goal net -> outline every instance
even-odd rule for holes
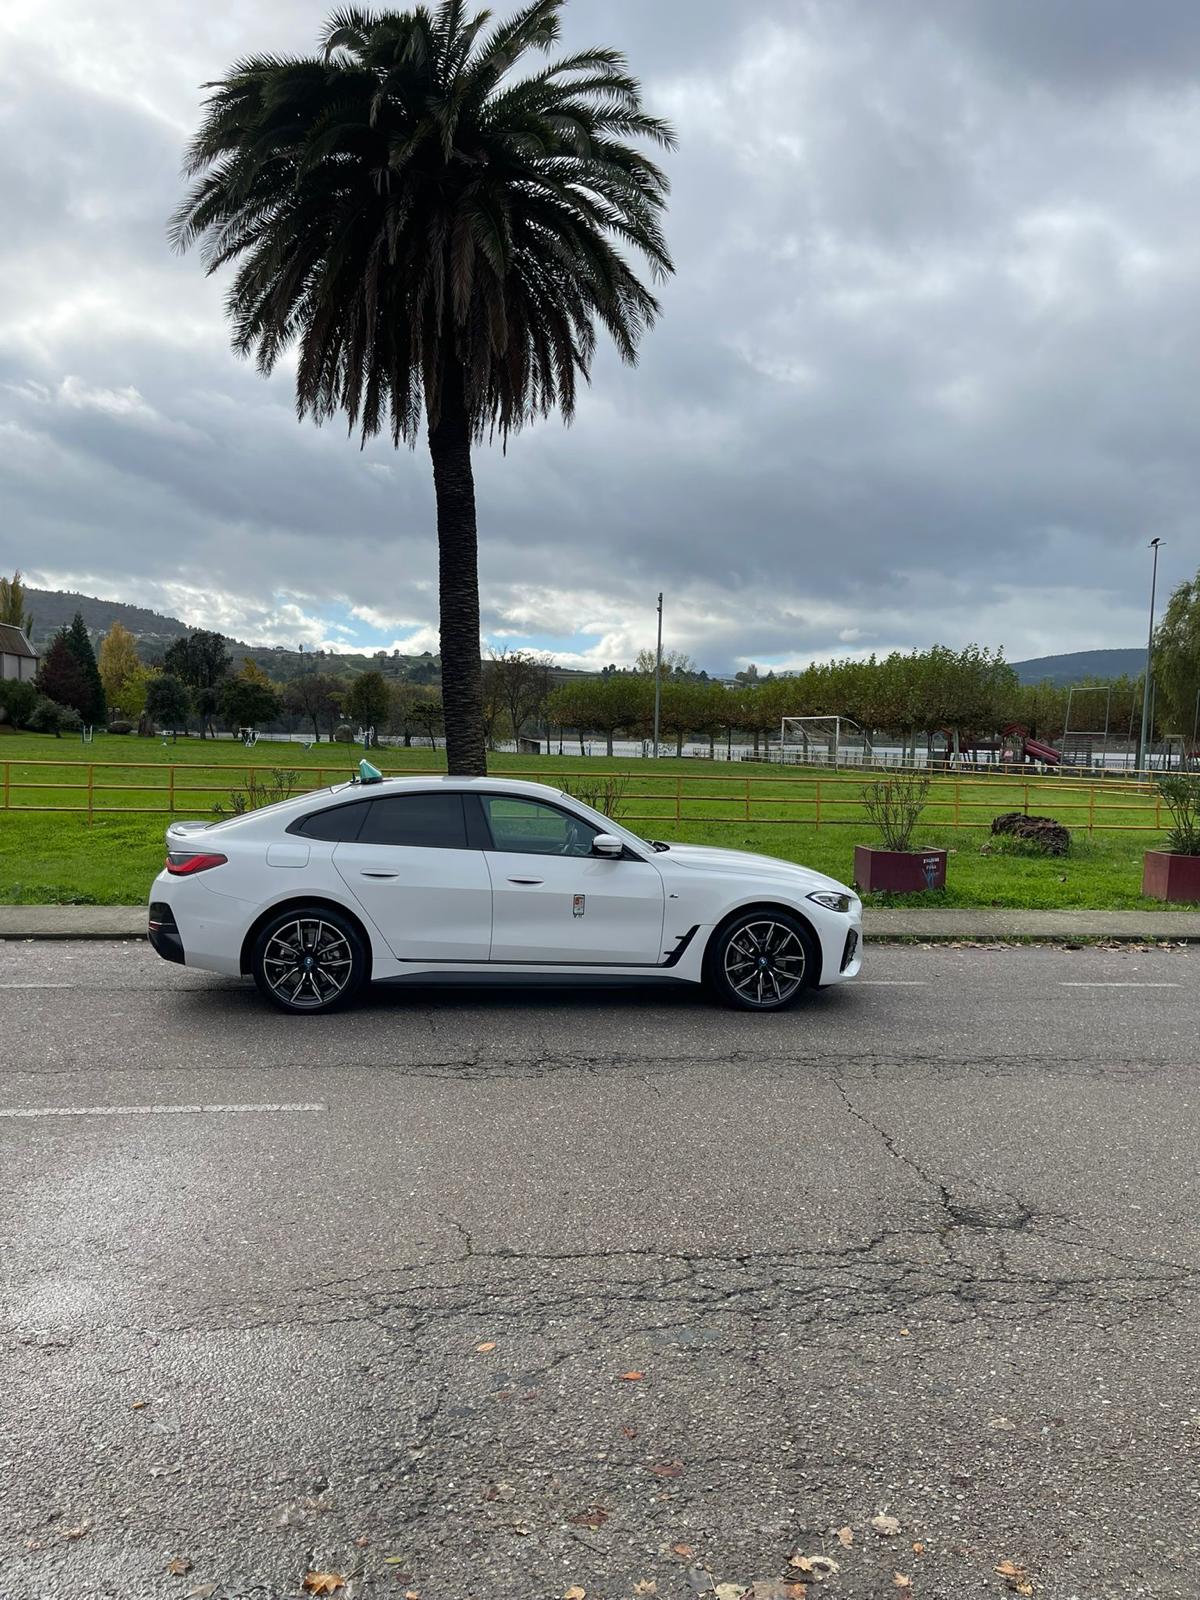
[[[860,764],[870,761],[872,753],[871,745],[864,731],[851,719],[839,716],[782,717],[777,757],[782,763],[812,764],[835,767],[841,764]]]

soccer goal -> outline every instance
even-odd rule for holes
[[[843,716],[782,717],[778,759],[785,764],[818,764],[835,768],[841,764],[869,764],[873,758],[873,751],[867,734],[855,721]]]

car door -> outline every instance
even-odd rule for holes
[[[662,944],[664,893],[662,878],[653,863],[630,855],[616,859],[592,855],[592,841],[601,830],[562,808],[525,797],[498,793],[478,795],[490,837],[486,858],[492,885],[492,961],[543,965],[658,965],[665,959]]]
[[[336,845],[333,863],[353,895],[359,900],[399,960],[479,963],[488,960],[491,938],[491,880],[482,850],[469,847],[462,792],[448,791],[381,796],[372,800],[356,841]]]

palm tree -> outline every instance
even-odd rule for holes
[[[588,379],[599,322],[629,364],[660,306],[621,253],[632,247],[659,282],[673,270],[660,225],[669,185],[662,171],[630,141],[675,144],[670,126],[643,111],[640,86],[614,49],[587,48],[514,78],[518,62],[556,45],[564,0],[529,0],[508,21],[494,22],[486,10],[468,17],[461,0],[398,12],[338,11],[325,26],[319,57],[252,56],[215,83],[184,168],[193,185],[171,223],[171,242],[182,251],[199,240],[208,273],[238,263],[227,301],[234,347],[268,375],[289,346],[298,345],[296,411],[320,423],[342,411],[365,440],[387,426],[394,445],[416,442],[424,422],[433,466],[439,548],[442,674],[449,771],[479,775],[487,769],[482,709],[476,517],[471,447],[558,409],[571,420],[578,378]]]

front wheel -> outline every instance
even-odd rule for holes
[[[736,918],[717,931],[706,955],[706,979],[714,996],[730,1007],[758,1011],[777,1011],[790,1006],[817,978],[818,960],[811,934],[798,919],[782,912],[749,912]]]
[[[360,935],[348,919],[325,907],[296,907],[267,921],[256,939],[252,961],[253,976],[262,995],[288,1013],[318,1013],[331,1011],[347,1003],[363,984],[366,970],[366,956]]]

